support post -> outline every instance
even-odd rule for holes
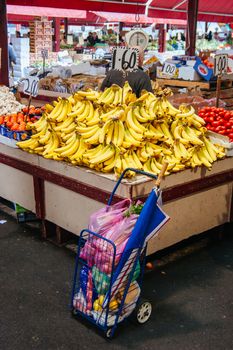
[[[186,55],[193,56],[195,55],[196,41],[197,18],[198,14],[198,6],[199,0],[188,0],[187,15],[187,24],[186,43]]]
[[[60,18],[55,18],[54,21],[54,44],[55,42],[54,51],[56,52],[60,51]]]
[[[3,85],[9,86],[9,70],[8,51],[8,43],[7,22],[7,17],[6,0],[1,0],[0,3],[0,84],[5,84]]]
[[[160,52],[164,52],[166,49],[166,32],[164,24],[159,24],[158,27],[159,31],[158,42],[158,51]]]
[[[64,18],[64,32],[65,40],[67,40],[68,30],[68,18]]]

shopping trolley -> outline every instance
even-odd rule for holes
[[[121,262],[122,254],[117,254],[117,248],[114,242],[98,234],[87,229],[83,229],[80,234],[76,259],[73,285],[71,306],[73,316],[80,316],[96,326],[104,332],[107,339],[112,337],[119,323],[121,323],[133,314],[139,324],[143,324],[149,320],[152,312],[152,306],[149,301],[140,297],[144,272],[147,244],[141,243],[136,247],[127,251],[128,257],[125,263],[116,277],[116,271]],[[153,174],[127,167],[120,177],[111,194],[106,210],[110,207],[116,191],[127,171],[131,170],[138,174],[141,174],[157,180],[158,187],[163,174],[166,170],[167,164],[165,164],[158,178]]]

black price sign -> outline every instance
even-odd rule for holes
[[[139,53],[138,49],[133,48],[119,47],[114,47],[112,51],[112,69],[114,69],[122,71],[132,71],[138,68],[138,63]]]
[[[32,77],[34,76],[30,77],[29,77],[22,80],[23,86],[23,93],[35,97],[38,95],[39,85],[38,87],[39,82],[39,78],[37,77]]]
[[[224,74],[222,73],[227,73],[228,63],[228,54],[216,54],[214,60],[214,74],[217,75]]]

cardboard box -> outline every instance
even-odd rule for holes
[[[193,67],[189,66],[186,65],[179,68],[179,72],[178,79],[180,79],[192,81],[200,81],[201,79],[200,75],[195,71]]]
[[[206,65],[202,63],[201,59],[197,57],[196,60],[196,62],[194,66],[195,71],[204,79],[207,81],[209,81],[214,78],[214,73],[213,69],[210,68],[206,66]]]

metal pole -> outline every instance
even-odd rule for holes
[[[67,40],[68,30],[68,18],[64,18],[64,35],[65,33],[64,37],[65,35],[65,40]]]
[[[55,46],[54,48],[55,52],[56,52],[60,51],[60,18],[55,18],[54,21],[54,38]]]
[[[160,24],[158,25],[159,29],[158,46],[158,51],[160,52],[164,52],[166,49],[166,31],[164,27],[164,24]]]
[[[197,18],[198,14],[198,6],[199,0],[188,0],[187,17],[187,24],[186,43],[186,55],[193,56],[195,55],[196,41]]]
[[[217,81],[216,96],[216,107],[219,107],[219,103],[221,90],[221,84],[222,74],[219,74],[217,77]]]
[[[7,15],[6,4],[6,0],[1,0],[0,3],[0,84],[5,84],[3,85],[9,86],[9,70],[8,51],[8,43],[7,22]]]

